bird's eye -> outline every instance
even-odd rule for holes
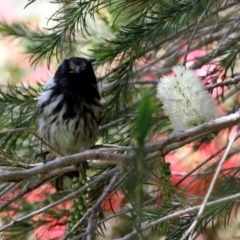
[[[86,68],[87,63],[84,61],[82,61],[81,64],[80,68],[81,66],[81,70],[85,70]]]
[[[74,70],[76,65],[74,65],[76,64],[72,61],[69,62],[69,67],[71,70],[72,72]]]

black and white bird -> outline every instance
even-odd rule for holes
[[[40,117],[38,129],[39,135],[48,146],[49,150],[53,152],[57,155],[69,155],[89,149],[95,142],[97,138],[99,130],[99,126],[102,112],[101,99],[97,82],[91,62],[83,58],[75,57],[64,60],[58,68],[53,78],[50,79],[46,84],[44,90],[37,99],[40,112]]]

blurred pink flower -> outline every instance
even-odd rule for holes
[[[197,75],[203,79],[203,84],[206,85],[210,85],[214,83],[220,82],[222,81],[221,79],[224,73],[222,72],[221,71],[219,75],[219,70],[217,65],[211,62],[210,63],[204,64],[201,68],[197,69],[196,70]],[[207,51],[201,49],[197,49],[188,53],[186,60],[186,66],[187,68],[191,68],[192,65],[198,61],[198,59],[206,55],[207,55]],[[219,88],[214,88],[212,95],[214,98],[221,94],[224,90],[224,88],[218,87]],[[184,56],[180,58],[180,63],[183,63],[184,59]],[[187,48],[187,47],[188,46],[184,47]]]
[[[16,7],[13,1],[0,0],[0,21],[4,21],[3,20],[9,23],[11,23],[15,20],[17,20],[19,15]]]
[[[34,239],[41,240],[59,239],[63,236],[66,229],[66,223],[68,219],[68,215],[64,215],[59,219],[55,219],[53,216],[46,213],[42,213],[37,215],[32,218],[33,222],[36,222],[37,227],[34,230],[32,235]],[[25,198],[27,202],[32,203],[40,203],[46,200],[46,196],[48,196],[55,193],[56,192],[55,188],[51,185],[50,184],[46,184],[28,194]],[[71,207],[71,203],[72,202],[68,201],[60,204],[53,209],[57,215],[58,213],[61,214],[65,211],[64,210],[68,211]],[[42,225],[40,227],[39,225],[42,221]]]
[[[108,196],[102,204],[102,207],[105,212],[117,212],[121,210],[122,208],[122,203],[124,199],[125,196],[121,190],[118,190],[114,192],[109,196]]]
[[[55,188],[51,185],[50,184],[46,184],[42,186],[31,192],[25,196],[25,200],[28,202],[41,202],[45,200],[47,195],[48,195],[52,194],[56,192]]]
[[[36,228],[33,233],[32,236],[34,240],[45,240],[60,239],[63,237],[66,230],[66,222],[65,224],[66,219],[63,218],[63,219],[57,221],[56,219],[48,217],[47,220],[45,216],[44,221],[48,221],[48,223]],[[41,221],[41,219],[38,220]]]

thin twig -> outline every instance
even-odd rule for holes
[[[225,152],[217,167],[214,175],[207,192],[202,203],[200,208],[195,219],[191,225],[182,237],[181,240],[184,240],[188,238],[191,233],[196,227],[201,217],[206,206],[210,196],[213,190],[215,184],[217,180],[219,174],[221,170],[222,166],[226,159],[235,140],[238,133],[239,129],[237,129],[234,134],[232,138],[229,142]]]
[[[151,222],[145,225],[140,229],[143,231],[144,231],[157,225],[163,222],[168,221],[177,217],[179,217],[196,211],[200,209],[201,208],[201,204],[197,206],[192,207],[173,213],[168,215]],[[239,193],[229,196],[213,201],[210,202],[206,204],[206,207],[209,207],[224,203],[224,202],[233,201],[239,199],[240,195],[240,193]],[[137,235],[137,231],[135,230],[130,233],[126,235],[122,238],[114,239],[117,240],[126,240],[130,239],[136,235]]]
[[[21,190],[16,194],[2,203],[0,205],[0,211],[1,211],[10,204],[20,198],[27,194],[36,189],[45,183],[50,181],[56,177],[67,172],[74,171],[75,169],[75,167],[74,166],[70,166],[62,169],[58,169],[50,173],[44,174],[41,178],[34,182],[30,184],[27,182],[22,188],[21,186]],[[16,183],[19,184],[21,183]]]
[[[192,170],[189,172],[174,185],[177,186],[181,184],[184,180],[190,176],[192,176],[195,171],[196,171],[203,166],[208,162],[211,160],[224,150],[226,148],[225,146],[223,147],[215,153],[212,155],[207,159]]]
[[[208,6],[207,6],[203,13],[201,15],[197,22],[191,35],[188,41],[186,53],[185,53],[183,62],[183,66],[185,66],[187,59],[187,58],[191,44],[192,44],[193,38],[196,33],[197,30],[200,24],[203,19],[203,18],[206,14],[208,10]]]
[[[107,195],[109,195],[111,193],[115,186],[116,181],[117,182],[119,174],[121,174],[121,171],[118,167],[119,171],[114,175],[106,189],[102,194],[101,196],[94,205],[91,209],[90,214],[88,225],[86,231],[87,236],[87,240],[92,240],[92,233],[94,230],[96,219],[97,221],[96,217],[99,211],[99,208],[104,200],[106,199]]]
[[[0,232],[1,232],[17,224],[35,216],[42,213],[43,212],[60,204],[73,198],[83,192],[90,187],[101,181],[110,176],[114,175],[118,170],[114,169],[112,169],[107,172],[103,173],[95,179],[93,180],[89,183],[76,191],[73,192],[59,200],[52,203],[40,209],[22,217],[15,220],[1,227],[0,228]]]
[[[116,189],[117,185],[118,186],[122,183],[123,179],[125,179],[128,174],[129,176],[129,174],[132,170],[132,168],[129,168],[127,172],[122,176],[121,177],[116,183],[115,181],[114,187],[113,185],[112,189]],[[74,227],[75,228],[74,230],[78,227],[76,226],[80,226],[80,225],[83,221],[85,219],[88,217],[92,210],[91,207],[84,215],[76,224]],[[73,240],[76,240],[80,238],[81,237],[79,236],[84,237],[89,234],[88,233],[87,231],[86,231],[82,233],[73,238]],[[95,224],[97,225],[101,224],[99,223],[99,222]],[[121,169],[118,174],[118,176],[121,172]],[[105,198],[101,198],[104,200],[105,200]],[[101,202],[103,202],[102,200]],[[105,194],[105,191],[104,192]]]
[[[122,117],[118,119],[107,124],[100,126],[100,130],[104,130],[117,124],[125,119],[125,117]]]
[[[204,87],[208,90],[211,90],[218,87],[222,87],[232,85],[234,85],[240,82],[240,75],[239,75],[235,77],[228,80],[227,80],[220,82],[207,86]],[[154,86],[158,84],[159,83],[159,79],[156,79],[152,80],[142,80],[134,81],[135,84],[144,85],[154,85]]]
[[[15,132],[23,131],[30,130],[34,130],[38,128],[36,127],[24,127],[20,128],[17,128],[11,129],[0,131],[0,134],[9,134]]]
[[[94,223],[95,220],[96,222],[96,216],[98,212],[100,206],[105,199],[107,195],[111,192],[117,180],[118,176],[118,175],[122,172],[118,170],[111,180],[106,190],[107,191],[104,191],[102,195],[97,201],[84,215],[72,228],[66,235],[63,239],[63,240],[67,240],[74,231],[81,225],[82,221],[88,217],[90,214],[88,225],[86,230],[87,240],[91,240],[91,235]],[[118,167],[115,169],[119,169],[119,165]]]
[[[64,155],[50,145],[41,137],[35,133],[32,133],[34,136],[40,140],[42,144],[43,144],[55,154],[58,156],[64,156]]]
[[[213,84],[209,86],[205,86],[205,87],[207,90],[211,90],[217,87],[222,87],[231,85],[235,84],[234,85],[240,82],[240,75],[238,76],[237,76],[231,79],[217,83]]]
[[[5,195],[11,191],[12,192],[14,192],[15,189],[19,187],[20,183],[5,183],[3,184],[5,185],[0,187],[4,188],[0,193],[0,198],[1,200],[4,196]]]

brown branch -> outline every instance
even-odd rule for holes
[[[102,160],[112,162],[115,164],[130,164],[132,159],[134,158],[134,154],[130,154],[126,155],[122,154],[115,154],[107,152],[103,152],[99,150],[88,150],[83,152],[69,156],[62,157],[42,165],[34,168],[21,171],[1,171],[0,180],[5,181],[20,181],[36,175],[50,172],[54,170],[58,169],[74,164],[80,163],[87,160],[92,159],[101,161]],[[151,143],[146,144],[145,148],[150,155],[147,156],[147,158],[156,151],[160,151],[163,155],[186,144],[212,132],[218,131],[225,128],[231,127],[238,124],[240,121],[240,111],[233,114],[219,118],[184,131],[180,131],[176,133],[170,135],[161,140]],[[123,147],[125,151],[132,151],[135,147]],[[116,151],[115,147],[112,151]]]
[[[94,228],[97,223],[96,220],[97,220],[97,216],[99,212],[100,207],[102,203],[115,187],[118,179],[118,177],[121,173],[122,169],[118,167],[118,170],[112,178],[106,189],[98,199],[97,201],[84,215],[73,227],[65,236],[63,240],[67,240],[72,233],[79,227],[83,220],[88,218],[89,219],[87,228],[86,229],[85,235],[87,235],[87,239],[91,240],[92,239],[92,235],[94,231]]]
[[[76,154],[59,158],[59,159],[54,160],[47,163],[34,168],[21,171],[2,171],[2,172],[0,176],[0,180],[5,181],[9,181],[16,182],[29,178],[38,174],[48,173],[48,172],[68,166],[74,164],[80,163],[88,160],[89,159],[97,159],[102,160],[115,161],[115,163],[121,164],[125,162],[129,159],[129,156],[117,154],[114,154],[102,152],[98,150],[88,150],[81,153]]]
[[[146,224],[141,227],[141,230],[144,231],[157,225],[163,222],[165,222],[178,217],[183,216],[190,213],[198,211],[200,209],[201,205],[196,206],[184,209],[180,211],[177,211],[168,215],[151,222]],[[236,194],[222,198],[218,200],[212,201],[206,204],[206,207],[215,206],[223,203],[237,200],[240,196],[240,193]],[[116,240],[123,240],[134,239],[133,237],[139,233],[135,230],[121,238],[117,238]]]
[[[164,148],[169,146],[171,144],[175,143],[179,143],[179,148],[181,145],[181,141],[186,140],[197,135],[208,134],[212,132],[218,131],[236,125],[240,122],[240,111],[236,111],[238,112],[231,114],[227,116],[224,116],[208,122],[202,124],[184,131],[180,131],[170,135],[163,139],[147,145],[146,149],[150,152],[156,152],[154,151],[164,150]]]
[[[5,201],[1,204],[0,205],[0,211],[1,211],[10,204],[20,198],[27,194],[36,189],[45,183],[48,182],[58,176],[67,172],[74,171],[76,167],[72,166],[68,166],[70,167],[65,167],[64,169],[60,169],[53,171],[52,172],[48,174],[44,174],[41,178],[34,182],[30,184],[28,183],[23,187],[21,187],[21,191],[19,192],[15,195]]]
[[[5,230],[13,226],[19,224],[17,223],[22,222],[35,216],[43,212],[60,204],[73,198],[83,192],[87,189],[110,176],[112,176],[119,170],[115,168],[114,168],[110,170],[104,173],[103,173],[97,177],[89,183],[77,190],[58,200],[40,209],[22,217],[15,220],[1,227],[0,228],[0,232]]]

